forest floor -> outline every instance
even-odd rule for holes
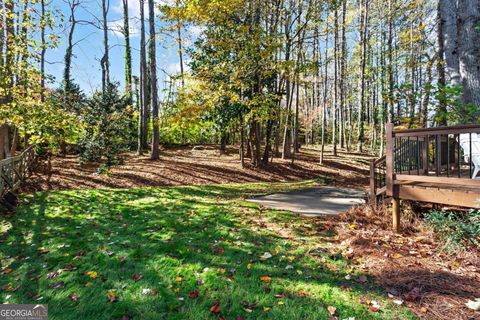
[[[318,150],[304,148],[293,166],[287,161],[276,159],[266,171],[249,167],[240,170],[236,149],[231,149],[223,156],[215,150],[200,150],[189,148],[163,149],[161,161],[152,162],[145,157],[126,155],[124,164],[113,168],[106,174],[96,174],[96,166],[79,167],[76,157],[52,158],[50,173],[43,164],[23,191],[53,190],[24,196],[22,205],[16,215],[3,218],[0,225],[1,266],[5,275],[0,281],[2,301],[12,303],[39,298],[69,313],[54,314],[53,319],[69,314],[101,314],[109,312],[122,319],[155,317],[156,311],[171,319],[207,318],[230,319],[345,319],[353,315],[357,319],[410,319],[407,306],[416,317],[430,319],[480,319],[479,313],[467,308],[464,303],[480,296],[480,255],[478,250],[450,253],[446,252],[434,234],[408,211],[403,212],[405,230],[399,236],[390,231],[390,217],[387,209],[366,206],[354,209],[338,217],[308,218],[268,209],[244,201],[246,197],[325,184],[367,189],[369,155],[339,153],[335,159],[327,151],[323,167],[318,164]],[[65,265],[75,267],[76,273],[50,274],[58,270],[65,270]],[[168,298],[159,303],[152,291]],[[273,258],[260,259],[264,252],[272,254]],[[88,271],[97,272],[98,279],[92,279]],[[112,288],[116,297],[106,297]],[[22,283],[33,278],[35,285]],[[150,294],[142,295],[143,289],[151,289]],[[143,307],[136,306],[133,301],[142,301]],[[119,303],[109,303],[108,299],[118,299]],[[28,231],[33,222],[36,230]],[[143,248],[140,244],[155,242]],[[37,244],[30,249],[30,240]]]
[[[45,161],[30,179],[24,190],[28,192],[51,190],[56,190],[90,188],[124,188],[156,186],[193,185],[219,183],[276,182],[293,181],[300,181],[308,179],[318,179],[327,180],[332,185],[366,188],[369,184],[368,177],[370,156],[365,154],[348,153],[340,151],[337,157],[332,157],[329,149],[325,151],[324,165],[319,165],[319,151],[312,148],[303,148],[292,166],[290,160],[274,159],[267,168],[259,169],[252,167],[246,160],[246,168],[240,169],[238,152],[237,148],[228,148],[226,154],[221,154],[217,148],[211,150],[209,146],[194,147],[170,148],[162,150],[160,161],[151,161],[147,156],[138,156],[134,154],[126,154],[122,165],[114,166],[105,174],[100,175],[96,173],[98,165],[88,165],[80,166],[78,157],[74,156],[60,157],[52,157],[50,171]]]

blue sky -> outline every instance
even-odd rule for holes
[[[90,94],[101,87],[101,70],[99,61],[103,54],[103,31],[98,29],[91,25],[79,25],[75,29],[74,41],[82,40],[74,48],[74,57],[72,67],[72,78],[79,84],[86,94]],[[123,13],[122,0],[110,0],[110,8],[108,19],[111,31],[109,31],[110,65],[111,80],[120,82],[123,89],[124,81],[124,38],[118,30],[122,29],[123,21]],[[68,5],[62,1],[54,1],[52,5],[63,14],[65,21],[65,26],[61,27],[59,20],[54,31],[60,38],[60,43],[58,47],[47,51],[47,73],[55,78],[57,83],[50,86],[55,86],[61,81],[64,67],[63,63],[68,27],[69,9]],[[159,84],[160,92],[166,79],[165,73],[172,74],[179,72],[177,45],[172,37],[165,34],[158,34],[157,39],[157,57]],[[129,0],[129,5],[133,71],[134,76],[139,74],[139,46],[140,42],[139,25],[139,0]],[[81,5],[76,12],[77,20],[95,21],[93,16],[101,17],[101,0],[81,0]],[[187,47],[201,32],[201,28],[191,25],[184,30],[183,34]],[[157,33],[165,24],[156,18]],[[148,16],[148,10],[146,6],[144,15]],[[148,21],[146,21],[146,29],[148,38]],[[189,57],[184,57],[187,62]]]

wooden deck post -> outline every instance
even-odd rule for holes
[[[392,201],[392,216],[393,230],[398,233],[401,231],[400,216],[400,200],[398,197],[394,197]]]
[[[375,160],[371,160],[370,165],[370,200],[372,204],[376,204],[376,198],[375,171]]]
[[[394,140],[393,129],[394,127],[392,123],[387,123],[386,126],[386,195],[392,197],[392,208],[393,228],[395,232],[400,232],[400,201],[398,191],[395,187],[394,182]]]
[[[393,196],[393,181],[394,167],[393,169],[394,163],[393,154],[394,150],[393,141],[393,123],[387,123],[386,126],[386,192],[387,196]]]

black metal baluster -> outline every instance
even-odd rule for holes
[[[408,163],[407,161],[408,168],[408,172],[409,176],[411,174],[410,169],[411,169],[410,166],[410,161],[411,157],[409,156],[411,156],[410,151],[411,151],[410,144],[410,137],[408,137],[407,140],[407,155]]]
[[[472,177],[472,135],[473,134],[469,133],[469,171],[470,175],[468,176]]]
[[[417,164],[416,162],[417,168],[417,176],[421,175],[420,174],[420,139],[417,135]]]
[[[461,178],[461,166],[462,158],[460,152],[460,136],[461,135],[457,134],[456,143],[457,162],[457,167],[458,171],[457,176],[458,174],[458,178]]]
[[[430,156],[429,152],[430,146],[429,139],[429,135],[426,135],[426,142],[425,140],[426,146],[426,174],[428,177],[429,173]]]
[[[434,150],[433,155],[434,157],[433,162],[435,170],[435,175],[438,176],[438,135],[435,135],[434,146]]]
[[[447,177],[450,177],[450,148],[449,139],[449,135],[447,135],[447,165]]]

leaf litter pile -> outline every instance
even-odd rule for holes
[[[394,303],[407,306],[413,310],[418,317],[432,319],[480,319],[480,248],[472,248],[452,253],[446,252],[432,231],[422,225],[421,221],[415,220],[402,222],[405,230],[400,234],[391,233],[390,216],[385,208],[375,208],[371,206],[357,207],[339,217],[336,227],[340,244],[339,249],[346,258],[355,263],[363,270],[374,277],[375,283],[385,289],[387,295]]]

